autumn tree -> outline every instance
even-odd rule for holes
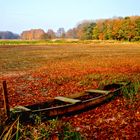
[[[55,32],[51,29],[48,29],[47,33],[48,39],[54,39],[56,36]]]
[[[135,21],[136,26],[136,30],[137,34],[134,38],[135,41],[139,41],[140,39],[140,17],[138,17]]]
[[[97,22],[96,20],[96,25],[93,29],[93,38],[96,39],[103,40],[104,38],[104,33],[103,35],[104,30],[104,26],[103,23],[104,25],[104,20],[98,20]]]
[[[77,35],[76,28],[72,28],[74,29],[69,29],[66,33],[66,38],[71,38],[76,39],[77,37]]]
[[[76,31],[78,39],[84,39],[84,37],[85,29],[84,31],[85,24],[81,24],[83,23],[79,24],[76,28]]]
[[[43,35],[45,35],[45,34],[44,30],[40,29],[30,29],[32,30],[24,31],[21,33],[21,39],[28,40],[37,40],[42,39]]]

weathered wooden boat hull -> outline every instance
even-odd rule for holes
[[[103,93],[99,96],[94,98],[89,99],[78,102],[74,104],[69,104],[71,103],[64,105],[60,105],[55,107],[51,107],[47,108],[48,107],[33,109],[31,109],[35,107],[40,105],[36,105],[26,106],[24,107],[29,109],[30,110],[15,112],[14,116],[15,115],[16,116],[20,115],[21,119],[25,121],[28,121],[32,119],[37,115],[41,116],[41,118],[46,118],[50,117],[59,116],[70,113],[77,112],[77,111],[87,109],[87,108],[96,106],[102,103],[111,99],[117,95],[121,92],[122,88],[127,86],[131,83],[128,83],[124,85],[118,84],[110,85],[110,88],[109,85],[105,86],[104,90],[105,89],[110,89],[111,86],[112,90],[114,87],[118,87],[115,90]],[[55,100],[53,100],[49,102],[51,103],[55,102]],[[42,104],[47,105],[47,102],[46,102]],[[89,90],[89,92],[93,92],[91,91]],[[12,115],[13,117],[13,113],[11,113]],[[103,92],[102,90],[101,92]],[[81,94],[80,96],[82,96]]]

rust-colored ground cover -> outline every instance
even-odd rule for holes
[[[94,88],[110,83],[127,80],[125,81],[140,81],[140,48],[139,44],[89,44],[91,45],[75,46],[26,46],[19,47],[21,46],[0,47],[1,75],[0,80],[1,84],[3,80],[7,80],[10,106],[23,105],[27,105],[45,101],[56,96],[61,95],[67,95],[72,94],[77,92],[81,92],[87,89]],[[89,140],[94,139],[140,139],[140,108],[139,93],[136,99],[132,102],[122,97],[118,97],[110,102],[98,107],[76,115],[62,118],[63,121],[68,121]],[[2,108],[2,94],[0,94],[1,105]]]

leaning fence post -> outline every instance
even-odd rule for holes
[[[8,98],[7,85],[6,81],[3,81],[2,85],[3,83],[3,94],[4,104],[4,108],[8,118],[10,115],[10,110]]]

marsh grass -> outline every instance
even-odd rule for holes
[[[136,96],[138,93],[139,88],[140,84],[140,82],[138,81],[134,82],[132,82],[128,87],[124,87],[122,90],[123,95],[128,101],[128,102],[132,103],[136,100]]]
[[[70,123],[61,121],[56,118],[56,119],[49,120],[45,122],[35,122],[35,124],[29,125],[19,123],[20,121],[19,117],[10,125],[6,126],[3,132],[0,137],[0,139],[5,140],[11,140],[28,139],[35,139],[40,140],[44,139],[49,140],[53,139],[54,137],[58,139],[56,140],[82,140],[85,138],[71,126]],[[38,119],[40,120],[38,115]]]
[[[19,138],[19,128],[20,130],[19,125],[19,116],[11,125],[7,125],[3,131],[0,137],[0,139],[5,140],[12,140],[13,139],[18,140]]]

